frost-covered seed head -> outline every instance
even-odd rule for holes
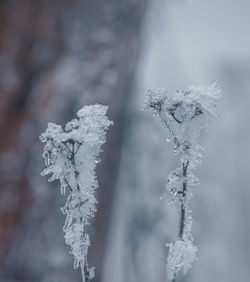
[[[147,101],[143,107],[153,109],[154,115],[157,115],[160,119],[162,124],[167,130],[169,134],[169,138],[174,142],[177,151],[187,151],[193,145],[198,143],[198,138],[200,135],[202,129],[208,127],[211,119],[217,117],[217,106],[221,93],[221,87],[219,87],[217,83],[213,82],[208,87],[200,86],[190,86],[181,91],[177,91],[170,96],[165,90],[149,90],[147,94]]]

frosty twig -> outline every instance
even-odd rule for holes
[[[46,167],[41,174],[44,176],[50,174],[49,183],[59,178],[61,185],[61,194],[64,195],[68,191],[68,195],[65,206],[61,209],[63,214],[66,214],[66,220],[64,226],[65,238],[66,244],[70,245],[72,253],[74,257],[74,268],[80,267],[81,269],[83,282],[89,282],[94,276],[94,268],[89,266],[87,261],[88,249],[90,242],[88,234],[85,233],[85,227],[89,222],[90,218],[93,217],[96,211],[96,199],[94,193],[98,186],[95,169],[96,165],[99,161],[98,157],[101,150],[101,146],[106,142],[106,131],[112,123],[106,116],[107,109],[108,107],[96,104],[97,105],[85,106],[76,114],[78,118],[73,120],[66,124],[65,129],[61,126],[50,122],[47,129],[40,137],[41,141],[45,144],[43,156],[45,160]]]
[[[148,91],[148,99],[146,103],[146,108],[153,109],[154,115],[157,115],[164,127],[167,129],[169,136],[168,140],[173,142],[174,146],[174,152],[180,156],[180,166],[174,171],[169,174],[167,186],[167,198],[180,206],[180,222],[178,236],[174,242],[166,244],[169,248],[169,253],[167,261],[167,272],[168,280],[174,282],[179,271],[181,270],[185,273],[191,267],[192,263],[196,258],[197,248],[193,244],[193,238],[191,233],[192,221],[192,213],[188,205],[189,201],[192,196],[192,188],[198,184],[198,180],[193,172],[201,162],[203,148],[197,143],[202,129],[207,128],[211,119],[217,116],[217,106],[221,91],[221,89],[215,82],[207,87],[197,87],[191,86],[184,90],[176,92],[170,97],[165,90]]]

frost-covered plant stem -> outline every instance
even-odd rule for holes
[[[80,193],[80,186],[78,177],[80,172],[76,169],[75,156],[79,149],[82,144],[83,143],[75,142],[72,140],[68,140],[68,141],[64,143],[67,148],[69,152],[69,156],[68,158],[74,172],[75,182],[78,194],[79,194],[78,199],[78,204],[79,208],[83,205],[84,205],[88,202],[88,198],[83,202],[82,202]],[[86,257],[83,262],[81,260],[80,265],[82,277],[83,282],[90,282],[91,278],[91,269],[88,264],[87,259],[87,254],[86,252]],[[68,189],[71,191],[73,191],[68,182],[66,181]],[[79,219],[79,223],[83,225],[83,219],[81,216]],[[67,230],[65,227],[64,229],[65,233]],[[71,145],[72,149],[69,149]]]
[[[193,238],[191,233],[192,221],[192,212],[188,205],[192,195],[192,188],[198,184],[198,180],[193,171],[201,164],[202,151],[202,147],[197,143],[202,129],[208,127],[209,122],[212,118],[217,116],[217,106],[221,91],[221,89],[215,82],[207,87],[197,87],[191,86],[186,89],[181,91],[176,91],[171,97],[165,90],[151,91],[148,92],[148,100],[146,103],[146,108],[153,109],[154,115],[157,115],[164,127],[168,132],[169,136],[168,140],[173,142],[175,154],[180,155],[180,167],[168,175],[167,192],[167,199],[178,204],[180,208],[180,224],[177,238],[174,242],[166,244],[169,248],[169,253],[167,261],[167,272],[168,280],[174,282],[178,273],[181,269],[185,274],[196,258],[196,254],[198,250],[193,244]]]
[[[90,274],[90,269],[86,260],[85,263],[81,262],[81,268],[82,278],[83,282],[90,282],[91,279]]]
[[[41,141],[45,143],[43,156],[45,160],[46,169],[42,173],[43,176],[50,174],[49,183],[59,178],[61,185],[61,195],[68,194],[65,206],[61,209],[63,214],[66,214],[66,220],[63,229],[65,233],[65,241],[71,248],[71,252],[74,256],[74,269],[80,266],[82,275],[82,282],[89,282],[94,276],[94,268],[89,266],[87,261],[88,251],[90,244],[89,236],[85,232],[85,228],[89,223],[91,217],[93,217],[96,211],[96,199],[94,193],[98,186],[95,169],[96,165],[99,161],[98,157],[102,146],[106,140],[106,132],[112,122],[106,117],[107,107],[100,105],[84,106],[77,114],[77,118],[67,123],[64,129],[60,126],[49,122],[47,130],[40,136]]]
[[[187,163],[182,163],[182,168],[183,188],[180,192],[181,193],[184,200],[185,203],[185,201],[187,190],[187,182],[186,180],[187,176],[187,172],[189,161],[185,162]],[[179,238],[183,239],[184,225],[185,227],[185,220],[186,208],[183,202],[181,204],[181,214],[180,223],[179,234]]]
[[[181,168],[182,166],[182,180],[183,178],[182,185],[182,190],[177,193],[181,194],[184,200],[181,204],[180,207],[180,219],[179,230],[178,235],[181,240],[184,240],[184,237],[183,239],[185,225],[186,211],[187,207],[184,204],[187,192],[188,187],[187,186],[187,182],[186,180],[187,176],[187,172],[189,161],[185,162],[187,163],[182,163]],[[171,282],[175,282],[176,280],[176,274],[178,273],[174,273],[173,278]]]

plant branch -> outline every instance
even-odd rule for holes
[[[187,170],[189,163],[189,161],[186,161],[188,162],[182,164],[182,168],[183,184],[182,195],[181,210],[180,226],[179,231],[179,238],[183,239],[184,228],[185,226],[185,219],[186,213],[185,200],[187,192],[187,182],[186,177],[187,179]]]

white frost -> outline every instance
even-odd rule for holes
[[[63,214],[66,214],[66,220],[63,229],[65,233],[65,241],[71,248],[71,252],[74,257],[74,268],[81,267],[83,277],[83,281],[90,281],[94,276],[94,268],[89,268],[87,261],[88,248],[91,244],[88,236],[85,232],[85,225],[89,224],[90,217],[93,217],[96,211],[96,205],[97,201],[94,194],[98,186],[95,169],[98,162],[98,157],[101,150],[101,146],[106,142],[106,131],[112,123],[107,117],[106,114],[108,107],[96,104],[97,105],[85,106],[76,114],[78,118],[73,120],[66,124],[65,129],[61,126],[50,122],[45,132],[41,134],[40,138],[43,143],[45,143],[43,156],[45,160],[46,167],[41,174],[43,176],[50,175],[49,182],[59,179],[61,186],[61,195],[68,194],[65,206],[61,209]]]
[[[167,261],[167,276],[169,280],[170,281],[174,279],[176,274],[177,273],[181,270],[182,270],[184,274],[190,269],[192,264],[195,259],[197,259],[197,255],[196,254],[198,250],[193,244],[191,240],[183,241],[185,240],[177,239],[176,241],[168,244],[167,245],[169,248],[169,255]]]
[[[207,87],[199,86],[190,86],[183,90],[177,91],[172,95],[168,95],[166,91],[162,89],[158,90],[149,90],[147,102],[145,104],[146,109],[152,109],[154,116],[157,116],[169,135],[167,142],[171,141],[174,145],[174,153],[180,155],[180,166],[175,170],[169,174],[166,189],[166,198],[171,202],[175,202],[180,206],[181,212],[181,223],[178,237],[175,242],[168,244],[169,248],[169,255],[167,261],[167,275],[169,280],[173,281],[178,273],[181,269],[185,272],[190,268],[192,263],[196,258],[197,249],[192,242],[193,240],[191,232],[192,221],[191,210],[189,209],[188,204],[193,195],[192,188],[198,185],[199,182],[193,171],[200,165],[203,154],[203,149],[198,143],[202,129],[208,128],[211,119],[217,117],[217,107],[221,92],[221,88],[214,82]]]

